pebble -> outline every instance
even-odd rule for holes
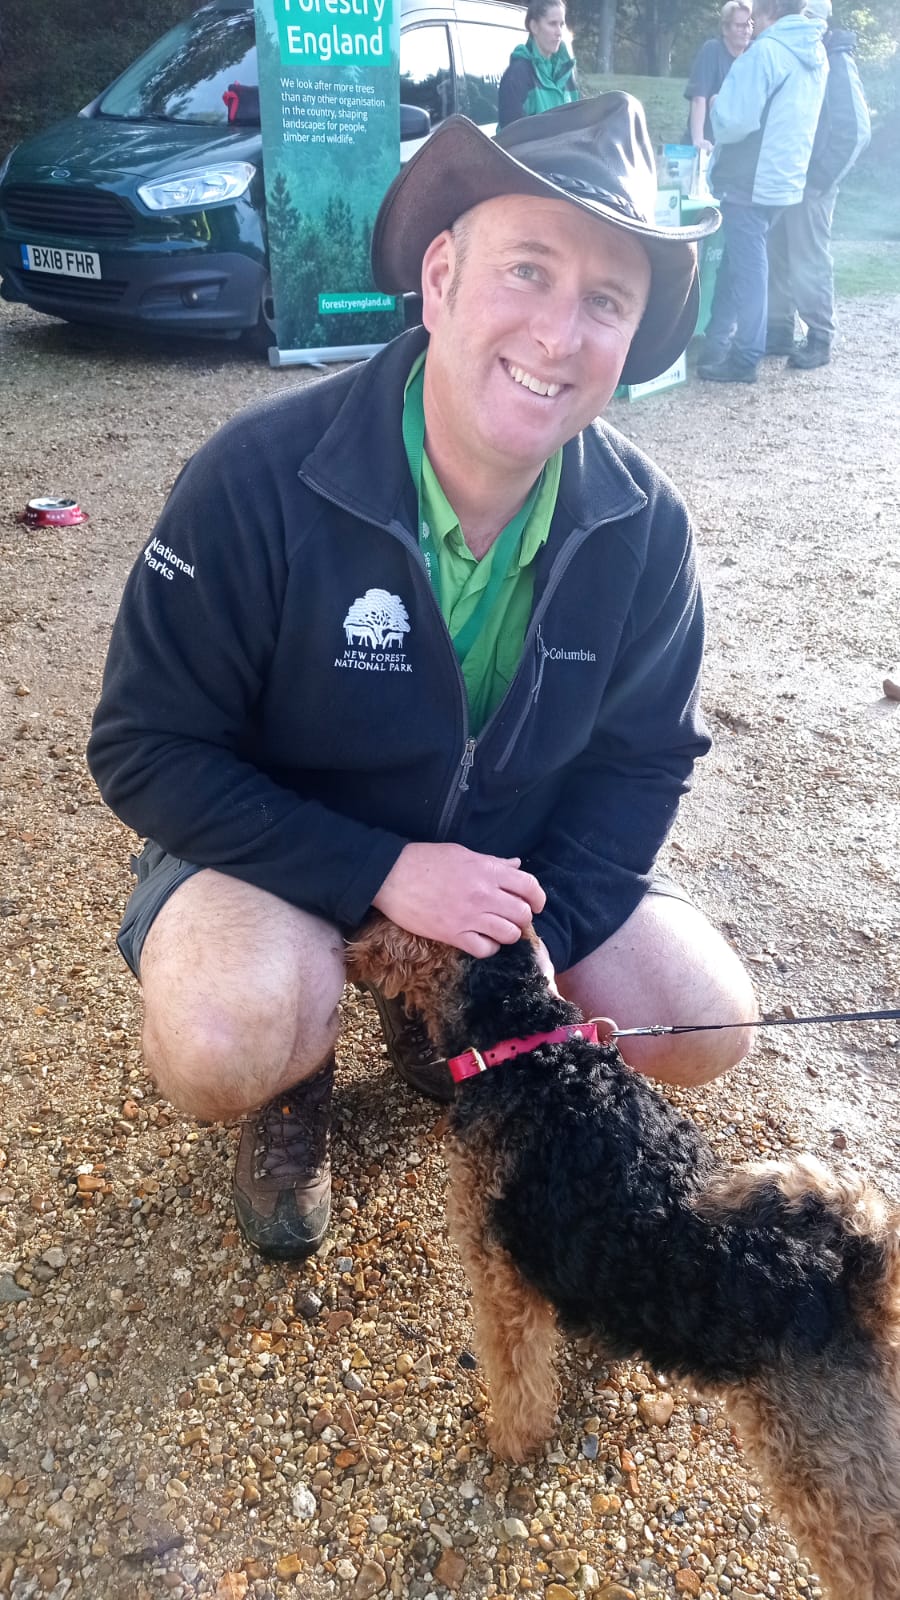
[[[654,1394],[642,1394],[637,1403],[638,1415],[646,1425],[661,1428],[667,1427],[675,1408],[675,1401],[672,1395],[665,1390]]]
[[[527,1540],[529,1534],[529,1530],[521,1519],[514,1517],[508,1517],[503,1520],[503,1530],[507,1538],[517,1540]]]
[[[462,1582],[467,1572],[467,1563],[465,1558],[457,1551],[451,1548],[445,1548],[434,1568],[434,1576],[436,1580],[451,1590],[457,1588]]]
[[[298,1316],[308,1321],[315,1320],[320,1314],[324,1305],[321,1297],[311,1290],[304,1290],[296,1295],[294,1303]]]
[[[353,1600],[368,1600],[384,1588],[387,1580],[384,1568],[375,1561],[365,1561],[362,1565],[356,1578],[352,1592]]]
[[[29,1292],[18,1284],[11,1273],[0,1273],[0,1303],[15,1303],[25,1301],[31,1298]]]
[[[883,681],[883,692],[886,697],[896,701],[900,701],[900,662],[888,671]]]
[[[311,1490],[306,1485],[298,1485],[293,1489],[291,1498],[293,1513],[298,1520],[309,1520],[315,1516],[317,1508],[316,1500]]]

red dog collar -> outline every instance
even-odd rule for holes
[[[540,1045],[566,1041],[573,1038],[579,1038],[594,1044],[598,1043],[596,1024],[591,1021],[562,1026],[550,1032],[539,1033],[522,1038],[511,1038],[481,1052],[472,1048],[448,1060],[448,1066],[453,1080],[457,1083],[485,1072],[489,1068],[533,1050]]]

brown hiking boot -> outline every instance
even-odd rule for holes
[[[406,1083],[427,1097],[446,1103],[454,1099],[455,1088],[446,1060],[441,1058],[429,1038],[418,1012],[406,1010],[402,995],[391,1001],[376,988],[367,986],[377,1008],[388,1054],[395,1068]]]
[[[233,1199],[239,1225],[247,1241],[263,1255],[284,1259],[303,1259],[316,1251],[324,1239],[330,1216],[331,1192],[330,1145],[331,1107],[335,1064],[333,1054],[319,1072],[278,1096],[245,1121],[241,1132],[233,1178]]]

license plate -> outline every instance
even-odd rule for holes
[[[101,279],[100,256],[94,252],[42,245],[22,244],[21,249],[22,264],[26,269],[61,275],[93,279]]]

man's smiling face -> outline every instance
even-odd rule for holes
[[[431,335],[426,368],[426,413],[430,433],[440,434],[441,448],[499,472],[538,471],[549,457],[597,416],[612,396],[646,304],[651,275],[648,257],[638,239],[579,210],[568,201],[507,195],[481,203],[430,244],[423,263],[423,320]]]

